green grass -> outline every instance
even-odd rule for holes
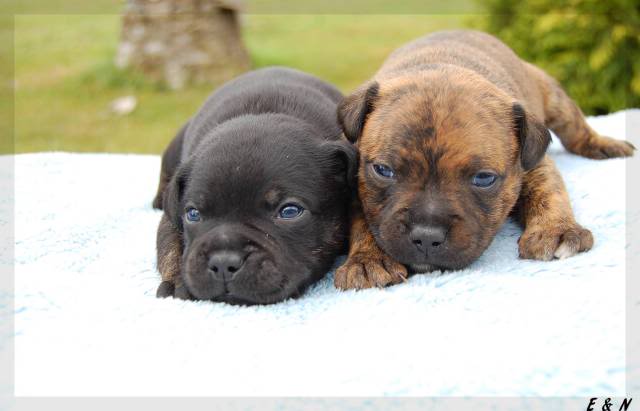
[[[113,65],[120,29],[120,15],[22,15],[15,18],[15,152],[63,150],[67,151],[160,153],[181,124],[195,112],[215,85],[194,87],[179,91],[172,91],[151,82],[136,73],[117,70]],[[286,65],[306,71],[335,84],[345,92],[352,90],[375,72],[388,53],[406,41],[435,30],[462,27],[467,23],[464,15],[261,15],[243,15],[243,34],[255,68],[273,65]],[[138,98],[138,108],[126,117],[110,114],[109,103],[116,98],[132,94]]]

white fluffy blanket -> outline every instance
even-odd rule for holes
[[[567,184],[578,221],[592,230],[597,243],[591,252],[561,261],[541,262],[518,260],[516,243],[521,230],[509,221],[479,261],[462,271],[414,276],[406,283],[383,290],[340,292],[333,287],[331,274],[299,298],[270,306],[240,307],[217,303],[156,299],[155,230],[161,214],[150,206],[156,187],[160,161],[158,156],[48,153],[15,156],[15,393],[19,396],[43,395],[246,396],[624,396],[625,386],[625,215],[625,160],[591,161],[567,153],[556,140],[550,149]],[[640,147],[640,109],[588,120],[601,133],[620,138],[633,137]],[[5,199],[0,223],[6,224],[9,199]],[[0,319],[10,315],[7,304],[0,304]],[[0,177],[0,185],[12,184],[7,174]],[[4,166],[13,160],[3,157]]]

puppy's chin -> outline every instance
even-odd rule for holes
[[[454,258],[450,259],[446,258],[430,258],[422,256],[409,260],[404,256],[405,259],[403,263],[409,269],[410,273],[414,274],[429,273],[435,271],[452,271],[464,269],[475,261],[479,257],[474,255],[475,256],[464,256],[464,258]],[[393,256],[390,252],[389,255],[393,257]]]
[[[409,264],[408,267],[411,273],[412,274],[416,274],[427,273],[438,270],[438,268],[432,265],[428,264]]]
[[[298,282],[288,279],[278,287],[272,287],[258,288],[260,287],[247,288],[240,286],[234,286],[234,284],[227,284],[222,291],[200,299],[216,302],[223,302],[234,305],[265,305],[274,304],[290,298],[298,297],[302,291],[306,288],[310,280]],[[310,279],[310,275],[296,277],[297,281],[303,278]],[[280,278],[285,278],[281,275]]]
[[[191,280],[185,281],[190,294],[198,300],[206,300],[216,302],[223,302],[234,305],[248,305],[271,304],[284,300],[288,298],[297,296],[299,287],[289,282],[281,284],[281,287],[248,287],[232,282],[226,284],[209,278],[208,280],[195,282]]]
[[[274,290],[273,292],[269,292],[251,295],[252,296],[244,295],[240,295],[227,292],[207,299],[214,302],[222,302],[233,305],[251,306],[252,305],[265,305],[274,304],[290,297],[296,296],[295,293],[291,295],[287,295],[287,293],[282,290]]]

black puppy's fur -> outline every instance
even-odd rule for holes
[[[158,265],[163,281],[158,290],[158,296],[173,296],[246,304],[273,303],[298,294],[326,273],[337,255],[345,251],[348,221],[348,209],[357,162],[355,149],[342,135],[335,113],[342,94],[334,87],[302,72],[283,68],[269,68],[248,73],[222,86],[210,96],[198,113],[180,130],[163,155],[160,183],[154,206],[165,211],[158,230]],[[243,256],[242,266],[227,282],[212,273],[210,256],[221,252],[232,252]],[[305,210],[299,217],[288,220],[277,215],[283,205],[291,203],[300,204]],[[185,219],[185,211],[191,207],[199,209],[202,221],[194,223]]]

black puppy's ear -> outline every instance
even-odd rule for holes
[[[191,172],[191,168],[189,164],[182,164],[176,171],[169,182],[165,190],[163,198],[163,209],[172,223],[182,231],[182,203],[184,191]]]
[[[520,150],[520,158],[522,166],[525,171],[531,169],[536,166],[543,157],[551,141],[551,136],[547,127],[533,115],[526,112],[522,105],[516,102],[512,107],[513,111],[515,132],[519,140]]]
[[[358,166],[358,158],[357,151],[353,144],[341,137],[339,140],[333,141],[327,141],[322,143],[322,149],[328,151],[328,156],[335,165],[334,169],[340,173],[339,178],[344,182],[346,178],[346,185],[351,189],[356,188],[356,177]]]
[[[342,100],[338,107],[338,120],[343,129],[344,133],[348,140],[354,143],[359,139],[362,133],[367,117],[372,111],[379,92],[379,85],[376,81],[363,85],[353,93]]]

